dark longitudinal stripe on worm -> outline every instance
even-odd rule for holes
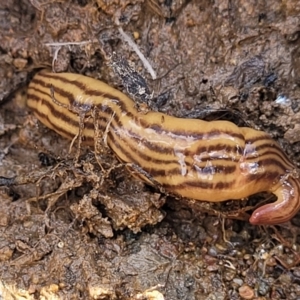
[[[54,108],[54,106],[49,104],[49,102],[43,101],[42,100],[43,105],[44,105],[48,106],[54,116],[66,122],[70,122],[73,127],[74,127],[78,126],[78,122],[77,124],[69,118],[67,118],[64,114],[57,112]],[[146,147],[153,151],[161,153],[169,154],[174,150],[166,147],[163,148],[146,141],[143,141]],[[66,93],[64,90],[56,88],[56,92],[61,96],[68,98],[68,99],[73,98],[71,93]],[[51,85],[44,84],[44,82],[39,80],[35,80],[34,82],[36,82],[41,85],[46,87],[50,87]],[[94,125],[90,122],[85,123],[85,128],[92,129]],[[141,138],[133,133],[134,132],[129,132],[130,135],[137,140],[141,140]],[[213,131],[215,132],[211,132],[209,136],[212,137],[216,135],[220,135],[220,131]],[[156,125],[152,125],[153,130],[161,130],[161,126]],[[262,137],[253,139],[251,140],[256,141],[266,139],[265,137]],[[202,148],[198,149],[198,153],[202,153],[205,147],[200,147]],[[74,82],[72,81],[66,81],[66,80],[63,82],[67,82],[70,84],[74,84]],[[60,128],[60,131],[64,132],[66,136],[67,132],[62,129],[64,128]],[[118,126],[122,126],[121,122],[119,122]],[[97,94],[103,96],[103,93],[99,93]],[[53,124],[52,124],[55,128],[59,128]],[[259,146],[261,147],[261,148],[266,146],[263,145]],[[79,103],[76,103],[75,105],[79,106]],[[86,86],[81,84],[80,87]],[[216,151],[218,149],[211,149]],[[191,154],[192,153],[187,153],[187,155]],[[33,94],[31,98],[34,98]],[[110,97],[114,98],[114,97],[110,95]],[[87,91],[86,88],[85,91]],[[37,98],[36,101],[38,101]],[[74,105],[74,101],[73,104]]]
[[[205,190],[210,190],[217,189],[218,191],[216,192],[219,192],[219,189],[222,190],[222,189],[225,190],[231,189],[234,184],[234,181],[228,182],[220,182],[214,183],[210,182],[192,181],[188,181],[188,180],[183,183],[179,184],[163,184],[163,187],[167,189],[174,190],[182,190],[190,188],[199,188]]]
[[[132,146],[128,141],[127,143],[128,139],[124,139],[124,140],[120,139],[120,135],[116,129],[114,122],[112,122],[111,127],[110,125],[111,129],[108,133],[108,135],[112,145],[115,145],[120,151],[123,155],[125,153],[129,160],[136,164],[138,163],[136,159],[134,159],[133,155],[131,154],[136,153],[136,147]],[[144,153],[138,153],[138,156],[144,160],[144,161],[149,163],[150,162],[156,164],[176,163],[179,161],[174,159],[170,160],[172,161],[167,161],[163,159],[154,159],[153,157],[149,156]],[[125,151],[125,147],[129,148],[130,152],[126,150]],[[120,145],[121,140],[123,142],[124,146]]]
[[[253,169],[257,169],[258,170],[261,168],[267,168],[271,166],[277,166],[280,171],[282,172],[286,170],[286,166],[280,162],[276,159],[272,158],[266,158],[264,159],[260,159],[256,161],[257,168],[255,165]],[[255,174],[254,175],[258,177],[260,173],[264,174],[266,173],[263,169],[259,172],[255,172]],[[249,169],[251,169],[250,167]],[[252,179],[252,176],[251,177]]]
[[[75,128],[79,126],[79,116],[77,116],[78,121],[76,121],[72,119],[65,114],[55,109],[55,104],[52,103],[47,100],[39,98],[39,97],[33,94],[29,93],[28,95],[30,96],[31,100],[34,100],[41,103],[49,109],[52,115],[61,120],[64,122],[68,123],[73,127]],[[85,122],[85,128],[90,129],[94,129],[94,123],[92,122]],[[101,117],[104,118],[106,112],[102,111]],[[35,109],[36,114],[42,115],[36,110]],[[48,117],[44,115],[44,116],[48,121]],[[109,120],[109,116],[108,114],[106,121],[106,123],[108,118]],[[64,108],[62,109],[66,109],[68,108]],[[39,90],[36,91],[40,92]]]
[[[127,111],[129,117],[133,117],[126,106],[119,98],[114,95],[109,94],[101,92],[95,90],[91,90],[84,84],[80,82],[76,81],[67,80],[66,78],[59,76],[59,80],[66,83],[73,85],[85,91],[88,96],[96,96],[113,99],[117,100],[119,105],[123,111]],[[140,121],[142,126],[146,128],[152,129],[160,134],[164,132],[173,134],[176,136],[184,136],[187,134],[187,130],[181,131],[166,131],[161,124],[150,124],[141,119]],[[220,135],[220,131],[218,130],[212,131],[207,133],[191,132],[191,129],[188,129],[189,136],[190,136],[196,139],[203,139],[204,137],[207,139],[211,139]],[[55,92],[64,97],[69,99],[71,105],[78,107],[81,103],[77,103],[71,93],[65,91],[59,88],[55,87]],[[243,135],[230,132],[222,132],[222,133],[232,137],[232,136],[243,140]],[[40,80],[32,81],[38,83],[46,87],[51,88],[51,85],[44,82]],[[48,74],[42,74],[43,77],[50,78],[57,80],[57,76],[53,76]]]
[[[257,150],[259,151],[263,154],[260,155],[263,156],[270,154],[277,154],[279,160],[283,161],[286,165],[287,166],[292,167],[293,164],[291,162],[288,158],[277,145],[273,145],[271,149],[270,150],[270,146],[268,150],[268,145],[266,144],[262,145],[264,146],[260,146],[256,147],[260,149]]]
[[[54,124],[49,120],[48,120],[47,115],[43,114],[45,113],[39,112],[36,114],[41,118],[42,118],[46,119],[51,124],[52,128],[58,132],[59,132],[63,133],[61,134],[68,137],[71,139],[75,136],[74,135],[68,131],[58,126],[57,126]],[[32,112],[36,112],[36,110],[35,109],[31,109],[34,111]]]
[[[175,189],[180,189],[178,190],[195,187],[199,187],[202,189],[215,189],[219,188],[224,190],[231,189],[234,184],[235,180],[228,182],[222,181],[214,183],[208,182],[203,182],[188,180],[187,179],[184,183],[180,184],[164,184],[165,189],[166,188]],[[262,179],[273,180],[277,177],[278,177],[278,173],[277,172],[273,173],[274,172],[267,174],[262,174],[256,178],[254,174],[249,179],[247,178],[246,182],[250,182],[254,181],[258,179]]]
[[[269,173],[265,173],[249,174],[249,176],[247,176],[245,183],[254,181],[259,182],[261,180],[268,180],[273,181],[277,179],[280,179],[280,173],[276,172],[271,172]]]
[[[70,118],[62,112],[56,110],[54,105],[48,101],[47,100],[38,98],[36,95],[30,95],[31,99],[33,99],[41,103],[48,108],[53,116],[58,119],[64,122],[69,123],[72,127],[76,128],[79,127],[79,116],[77,122]],[[44,118],[49,121],[49,120],[48,116],[32,108],[38,116],[39,115],[44,117],[42,118]],[[86,128],[90,129],[94,129],[93,124],[87,122],[87,126]],[[56,126],[57,130],[59,128],[60,131],[64,132],[64,128]]]
[[[266,156],[270,156],[272,155],[277,156],[279,160],[281,160],[283,164],[287,167],[291,167],[292,165],[292,164],[287,158],[274,148],[272,150],[265,148],[265,151],[261,151],[260,158],[262,158]],[[257,156],[252,156],[254,157],[247,157],[247,161],[250,162],[257,162]]]
[[[29,96],[37,101],[41,101],[41,103],[49,108],[51,112],[55,117],[71,124],[74,128],[78,127],[79,121],[78,117],[78,123],[69,118],[64,114],[55,110],[54,105],[50,104],[49,101],[42,100],[34,95]],[[166,153],[171,154],[174,150],[171,148],[164,148],[154,145],[147,141],[143,141],[143,144],[151,150],[160,153]],[[283,166],[278,160],[271,159],[267,160],[259,160],[258,162],[256,157],[256,163],[266,166],[267,165],[276,165],[283,170],[287,167]],[[203,153],[203,151],[215,151],[222,150],[222,145],[214,145],[210,147],[205,147],[196,150],[199,153]],[[52,123],[50,119],[48,120],[51,124],[55,130],[59,131],[66,136],[73,138],[74,136],[70,134],[67,130]],[[165,160],[154,160],[153,158],[146,155],[140,154],[140,155],[146,162],[149,161],[156,163],[165,163]],[[86,122],[84,127],[90,129],[94,129],[94,123]],[[137,140],[141,140],[141,137],[136,135],[132,132],[128,132],[131,137]],[[41,117],[47,119],[47,116],[37,112]],[[116,119],[118,126],[122,126],[122,123]],[[261,149],[265,148],[265,145],[260,145]],[[269,150],[266,154],[267,155],[272,153]],[[171,163],[177,163],[174,159]],[[188,156],[192,153],[187,153]],[[112,113],[111,109],[108,110]],[[133,151],[136,149],[130,149]],[[273,153],[279,155],[279,153]],[[282,159],[284,157],[279,157]],[[172,173],[175,174],[175,172]]]
[[[54,98],[56,98],[56,96],[59,96],[69,99],[69,98],[71,94],[69,93],[65,93],[64,90],[56,88],[54,90]],[[104,106],[101,103],[97,105],[101,114],[102,114],[107,111],[110,111],[112,115],[113,112],[110,107]],[[81,103],[74,100],[72,103],[69,103],[70,107],[80,107]],[[45,95],[46,94],[49,98],[49,94],[47,95],[44,91],[37,88],[32,88],[32,89]],[[48,106],[52,105],[51,106],[51,110],[54,111],[54,105],[58,105],[56,104],[51,105],[48,100]],[[51,84],[48,84],[48,88],[50,89],[51,88]],[[62,105],[66,105],[67,104],[62,104],[61,107],[67,109]],[[44,82],[42,81],[36,80],[36,81],[40,82]],[[90,108],[90,110],[91,112],[93,108]],[[43,104],[46,104],[44,100]],[[30,96],[33,95],[32,93]]]
[[[113,99],[118,101],[118,106],[124,111],[126,111],[129,117],[133,118],[133,116],[128,110],[126,106],[117,96],[93,90],[89,90],[83,83],[68,80],[64,78],[62,81],[60,76],[59,78],[62,82],[70,84],[75,86],[85,91],[88,96],[96,96],[100,97]],[[150,124],[142,119],[140,120],[142,127],[152,129],[160,134],[164,133],[166,134],[170,133],[178,137],[182,136],[186,136],[188,130],[178,131],[171,131],[165,130],[161,124]],[[188,132],[190,137],[201,140],[199,139],[204,139],[202,138],[211,139],[220,135],[220,131],[218,130],[213,131],[204,133],[194,132],[189,129]],[[81,103],[76,101],[72,94],[72,93],[67,92],[61,88],[55,87],[54,92],[54,96],[56,93],[64,97],[69,100],[71,106],[79,107]],[[33,82],[41,85],[46,88],[50,89],[52,85],[48,84],[41,80],[33,79]],[[243,140],[242,134],[238,134],[230,132],[221,132],[224,134],[233,137]],[[45,77],[57,79],[55,76],[51,76],[42,74],[44,78]],[[98,103],[95,104],[98,106]]]
[[[151,124],[146,121],[142,119],[140,119],[141,126],[148,129],[152,129],[153,130],[159,134],[163,135],[167,135],[172,134],[173,136],[178,138],[178,140],[184,138],[185,140],[187,135],[195,140],[207,140],[215,138],[219,136],[221,132],[219,130],[215,130],[208,132],[203,132],[199,128],[197,132],[193,130],[195,129],[186,128],[182,130],[167,130],[164,126],[163,124]],[[232,138],[232,137],[237,138],[241,140],[244,140],[243,136],[239,133],[235,133],[224,131],[222,131],[222,134],[227,135]],[[180,122],[180,120],[178,117],[178,122]]]
[[[150,184],[163,186],[166,190],[181,196],[210,201],[223,201],[229,198],[244,198],[259,191],[272,191],[278,198],[276,202],[260,207],[253,212],[250,221],[254,224],[275,224],[283,222],[293,217],[300,207],[299,191],[300,184],[294,167],[277,143],[263,132],[244,127],[240,128],[229,122],[223,121],[208,122],[197,120],[188,120],[171,117],[157,112],[142,113],[137,111],[132,100],[120,92],[99,81],[79,75],[67,74],[54,74],[43,71],[34,77],[33,82],[29,85],[28,102],[40,120],[59,133],[69,138],[74,138],[79,131],[79,125],[84,127],[82,139],[86,139],[90,145],[95,145],[94,137],[104,139],[120,160],[129,165],[135,165],[134,172],[141,170],[140,178],[149,183],[150,178]],[[99,131],[95,132],[95,123]]]
[[[36,112],[36,109],[32,109],[40,118],[44,118],[45,119],[51,124],[52,128],[53,129],[57,132],[61,133],[63,135],[72,139],[75,137],[75,134],[73,134],[64,128],[60,126],[57,125],[50,120],[52,119],[48,119],[48,115],[44,114],[41,112]],[[84,135],[83,140],[86,144],[93,145],[94,141],[94,138],[91,136],[85,136]],[[79,120],[77,123],[77,126],[79,126]]]
[[[173,160],[173,156],[169,156],[171,160],[166,161],[166,159],[156,159],[151,156],[147,155],[148,152],[152,154],[154,148],[158,153],[169,154],[173,154],[174,150],[175,149],[169,148],[163,148],[163,149],[159,147],[152,148],[148,147],[151,151],[147,151],[139,153],[138,154],[139,157],[145,161],[145,164],[149,164],[150,162],[154,164],[158,164],[159,166],[163,166],[165,167],[167,163],[170,164],[177,164],[178,162],[178,158]],[[114,119],[110,125],[111,131],[110,129],[109,133],[111,137],[112,144],[116,143],[116,141],[121,140],[117,129],[119,125],[120,127],[120,122],[117,121],[117,119]],[[125,149],[120,143],[118,144],[121,149],[122,153],[126,152],[133,160],[133,156],[128,153],[135,153],[136,151],[136,146],[134,143],[133,147],[129,142],[133,136],[133,133],[126,131],[126,137],[127,135],[131,138],[126,138],[124,141],[125,145],[123,146],[129,147],[130,152],[126,151]],[[142,140],[140,136],[135,135],[134,137],[137,141]],[[148,141],[143,140],[143,144],[145,143],[146,148],[149,144]],[[133,162],[137,163],[137,160]],[[189,166],[188,162],[187,165]]]
[[[247,140],[248,143],[250,144],[254,144],[260,141],[264,140],[268,142],[268,143],[272,142],[271,143],[275,144],[275,142],[271,137],[266,134],[264,135],[258,136]]]
[[[154,177],[158,176],[162,176],[181,175],[182,169],[177,167],[170,170],[166,167],[170,164],[177,164],[179,160],[174,160],[168,161],[159,159],[155,159],[143,153],[139,153],[139,157],[145,161],[145,165],[150,163],[149,162],[153,163],[152,166],[161,166],[164,168],[152,168],[154,167],[149,168],[145,167],[144,170],[149,173]],[[203,167],[193,171],[199,173],[203,175],[215,174],[220,173],[227,175],[236,172],[236,164],[230,165],[226,165],[222,164],[222,160],[220,160],[220,164],[216,165],[212,168]],[[125,150],[124,146],[119,143],[116,144],[116,141],[121,140],[116,136],[117,132],[114,127],[115,125],[112,123],[111,125],[112,129],[109,134],[111,135],[112,144],[115,144],[122,153],[126,153],[126,156],[130,156],[130,160],[134,161],[135,164],[139,163],[135,159],[130,153],[135,153],[135,148],[131,144],[127,143],[126,144],[130,151]],[[194,163],[185,162],[187,169],[191,169],[194,165]]]
[[[153,152],[165,154],[174,154],[174,148],[167,145],[165,145],[154,143],[150,140],[145,139],[143,136],[139,135],[132,130],[129,129],[126,131],[129,137],[133,139],[137,142],[142,142],[143,146]],[[195,155],[200,154],[205,152],[220,151],[224,150],[226,146],[226,153],[231,152],[233,153],[237,151],[236,147],[234,146],[227,145],[223,144],[214,144],[216,145],[202,146],[198,147],[195,151],[191,151],[187,149],[184,153],[187,156]],[[121,121],[118,116],[115,116],[113,121],[117,123],[117,128],[121,128],[123,125]],[[231,161],[238,161],[238,155],[236,159],[230,158]],[[238,149],[239,153],[243,153],[243,149]],[[225,157],[224,160],[228,160]]]
[[[91,89],[90,89],[83,83],[82,82],[69,80],[61,76],[54,75],[54,76],[48,73],[47,74],[43,73],[40,73],[40,76],[46,78],[50,78],[56,80],[59,78],[59,81],[72,85],[73,85],[82,90],[89,96],[96,96],[105,98],[114,99],[120,101],[116,96],[102,91]]]

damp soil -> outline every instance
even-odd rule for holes
[[[247,223],[250,208],[264,201],[273,201],[268,194],[255,195],[240,201],[236,200],[214,205],[183,199],[176,199],[134,179],[106,147],[97,153],[92,149],[81,147],[78,160],[76,146],[70,148],[70,142],[38,123],[26,106],[26,87],[35,72],[43,68],[84,74],[104,81],[127,94],[139,103],[147,102],[150,107],[171,115],[212,120],[225,119],[268,132],[281,146],[298,168],[300,164],[300,17],[299,1],[177,1],[75,0],[65,1],[7,0],[0,3],[0,177],[16,178],[18,184],[11,185],[9,179],[0,189],[0,299],[7,299],[283,299],[300,299],[300,284],[299,215],[285,225],[261,227]],[[125,42],[122,32],[130,36],[157,74],[157,79],[153,80],[135,51]]]

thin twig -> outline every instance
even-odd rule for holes
[[[144,66],[147,70],[151,76],[154,81],[157,77],[156,73],[146,58],[143,54],[139,49],[138,47],[130,37],[125,33],[121,27],[118,27],[118,29],[122,37],[136,53],[138,55],[142,62]]]

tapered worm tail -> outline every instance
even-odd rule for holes
[[[295,168],[277,143],[267,133],[244,127],[239,127],[229,121],[218,121],[208,122],[200,120],[175,118],[159,112],[152,111],[145,113],[137,111],[135,104],[132,100],[119,91],[100,81],[81,75],[67,73],[55,74],[43,70],[34,77],[28,88],[28,105],[41,122],[66,138],[73,139],[81,136],[83,144],[94,146],[96,136],[115,153],[119,160],[129,166],[136,166],[134,176],[152,185],[158,184],[160,189],[182,197],[213,202],[245,198],[252,194],[265,191],[274,192],[279,199],[275,202],[258,208],[251,217],[250,222],[254,224],[278,224],[291,219],[297,212],[300,206],[299,191],[299,179],[293,175]],[[95,123],[98,131],[95,135]]]
[[[273,193],[277,196],[277,200],[273,203],[270,203],[262,206],[255,210],[251,216],[250,223],[256,225],[265,225],[263,224],[273,225],[280,224],[288,221],[299,211],[300,207],[300,197],[299,193],[300,187],[299,180],[290,177],[287,182],[285,179],[278,188]]]

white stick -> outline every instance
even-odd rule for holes
[[[157,77],[156,72],[155,72],[150,64],[138,47],[130,37],[125,33],[121,27],[118,27],[118,29],[120,33],[123,38],[136,53],[138,55],[142,62],[144,66],[147,70],[151,76],[154,81]]]

